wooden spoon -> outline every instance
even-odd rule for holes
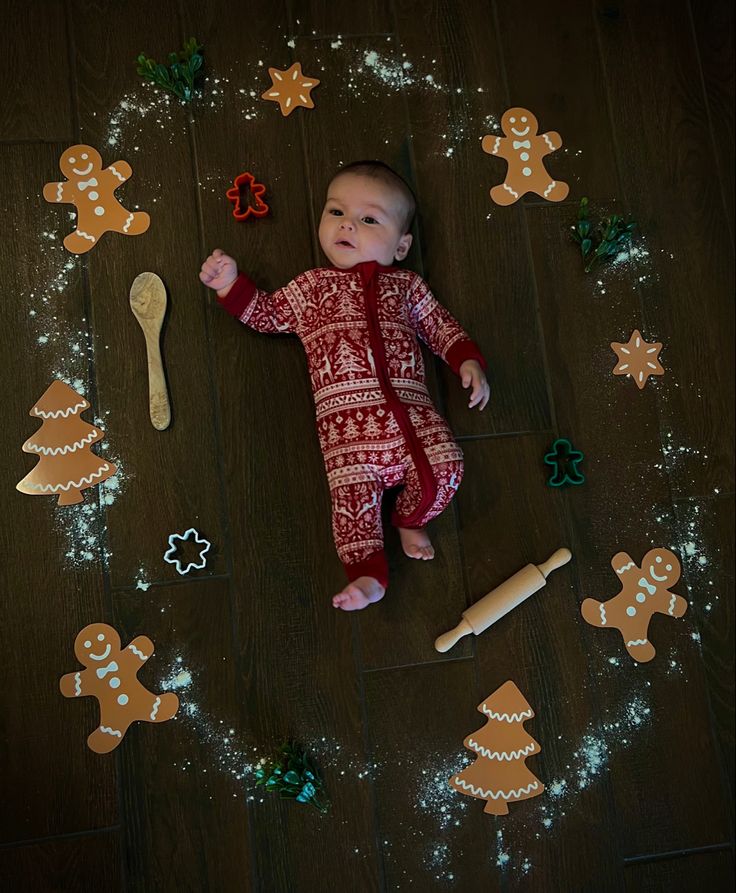
[[[130,289],[130,306],[144,333],[147,351],[149,390],[149,413],[153,427],[159,430],[164,430],[169,426],[171,418],[169,399],[159,344],[161,328],[167,305],[167,299],[165,287],[160,277],[153,273],[143,272],[136,277]]]

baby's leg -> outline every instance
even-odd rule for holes
[[[333,598],[333,605],[344,610],[359,610],[380,599],[384,595],[387,582],[387,565],[383,549],[383,533],[381,517],[381,502],[384,486],[377,477],[358,483],[342,484],[331,487],[333,535],[338,554],[344,565],[350,581],[344,589]]]
[[[441,513],[447,506],[455,494],[463,476],[463,465],[462,452],[454,441],[449,441],[428,448],[427,453],[436,484],[436,495],[433,502],[420,519],[408,525],[406,519],[413,515],[421,501],[423,493],[420,478],[412,461],[407,468],[404,488],[398,496],[392,518],[392,522],[398,529],[405,554],[409,557],[427,561],[434,557],[434,550],[424,526],[427,522]]]

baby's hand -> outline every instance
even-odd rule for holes
[[[483,371],[479,363],[475,360],[465,360],[460,367],[460,373],[462,385],[465,389],[472,385],[469,408],[472,408],[480,403],[480,410],[482,411],[488,403],[490,396],[490,387]]]
[[[238,275],[237,266],[235,260],[227,255],[220,249],[215,249],[202,265],[199,275],[200,280],[209,287],[216,290],[219,297],[225,297]]]

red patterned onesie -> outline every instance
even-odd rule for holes
[[[244,324],[263,333],[296,333],[305,348],[315,404],[318,430],[332,501],[332,525],[337,551],[351,581],[363,575],[374,577],[386,588],[388,576],[381,517],[381,499],[385,489],[401,485],[391,523],[406,528],[420,528],[447,506],[463,478],[462,454],[447,425],[434,408],[426,387],[423,361],[417,335],[457,373],[464,360],[473,359],[486,366],[479,349],[444,307],[436,301],[425,282],[412,271],[366,262],[347,270],[322,268],[306,271],[272,294],[259,289],[242,273],[220,304]]]

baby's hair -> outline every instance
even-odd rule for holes
[[[340,176],[347,173],[374,178],[379,180],[396,191],[401,195],[404,205],[404,218],[402,226],[402,233],[408,233],[411,228],[416,210],[416,199],[414,193],[404,179],[385,163],[375,160],[363,160],[350,163],[340,168],[333,177],[331,182]]]

